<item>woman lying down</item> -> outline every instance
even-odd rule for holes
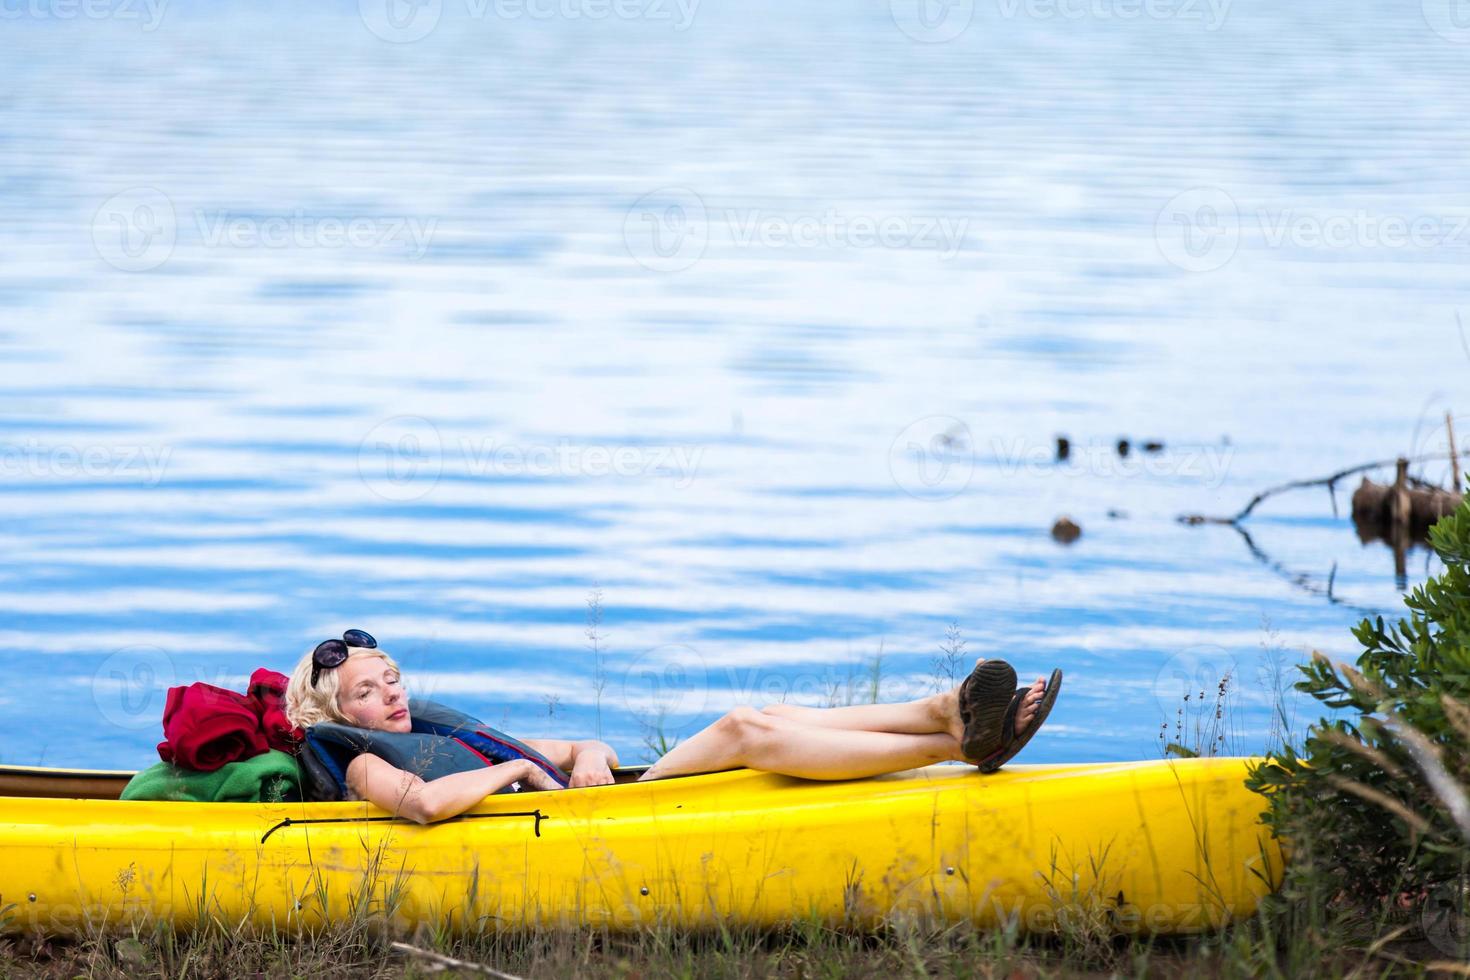
[[[596,740],[513,739],[445,706],[417,701],[418,715],[411,715],[402,675],[395,661],[364,631],[354,629],[320,644],[293,669],[285,704],[290,721],[307,731],[302,753],[304,768],[328,786],[328,798],[364,800],[421,824],[456,816],[492,794],[513,789],[550,790],[611,784],[618,757],[611,747]],[[776,703],[758,710],[740,706],[673,748],[638,778],[645,780],[746,768],[817,780],[862,778],[947,761],[964,761],[989,774],[1016,755],[1042,725],[1060,689],[1061,670],[1021,688],[1009,663],[985,659],[954,689],[904,703],[812,708]]]

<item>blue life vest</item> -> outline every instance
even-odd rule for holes
[[[319,723],[306,729],[300,755],[306,797],[314,801],[347,799],[346,768],[359,754],[370,753],[427,781],[458,772],[470,771],[515,759],[528,759],[565,787],[569,782],[568,774],[538,752],[514,738],[489,727],[467,714],[429,700],[410,698],[411,732],[403,733],[387,732],[328,722]],[[511,786],[498,792],[515,792]]]

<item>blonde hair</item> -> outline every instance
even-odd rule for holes
[[[312,686],[313,650],[306,653],[294,668],[287,686],[285,712],[291,723],[304,729],[321,722],[333,722],[341,724],[354,724],[342,712],[337,704],[340,687],[340,666],[321,669],[316,685]],[[387,652],[378,648],[354,647],[348,646],[348,660],[363,657],[378,657],[385,661],[392,669],[402,674],[397,664]]]

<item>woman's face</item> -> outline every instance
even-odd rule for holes
[[[353,656],[338,667],[339,677],[338,709],[357,727],[394,732],[411,732],[411,721],[408,710],[408,700],[397,671],[379,656]]]

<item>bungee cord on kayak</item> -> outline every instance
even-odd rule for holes
[[[276,831],[298,826],[328,824],[397,822],[403,818],[395,816],[361,816],[357,817],[285,818],[267,830],[261,838],[261,843],[265,843]],[[458,820],[495,819],[517,817],[534,817],[533,827],[535,837],[541,837],[541,822],[549,818],[539,810],[471,814],[461,814],[449,819]]]

